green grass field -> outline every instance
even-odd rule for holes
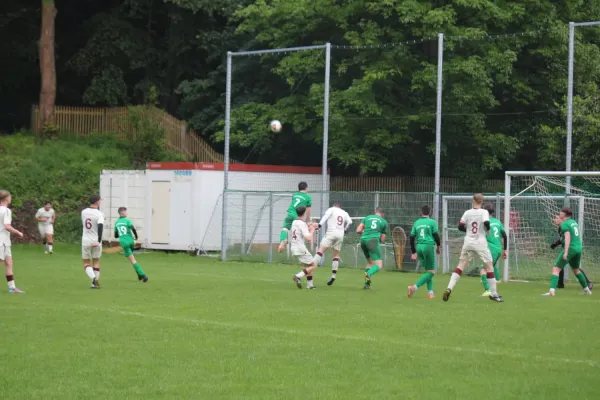
[[[316,275],[317,291],[297,290],[291,279],[294,266],[220,262],[212,259],[160,253],[141,254],[137,257],[151,279],[147,284],[138,283],[131,265],[118,253],[102,257],[101,290],[91,290],[79,259],[79,247],[57,246],[54,256],[44,256],[41,247],[14,247],[16,284],[28,294],[18,295],[1,294],[0,393],[7,399],[426,399],[597,399],[600,395],[600,342],[597,332],[600,298],[581,296],[576,285],[569,286],[552,299],[539,296],[548,288],[546,283],[512,283],[499,286],[506,302],[500,305],[478,296],[483,291],[475,278],[463,278],[447,304],[440,297],[449,277],[436,277],[437,299],[428,300],[423,289],[412,299],[406,298],[406,286],[417,278],[415,274],[383,272],[374,277],[372,291],[363,291],[360,270],[341,270],[333,288],[325,285],[330,269],[320,269]]]

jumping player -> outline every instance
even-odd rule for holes
[[[5,265],[5,274],[9,289],[9,293],[26,293],[16,287],[15,284],[13,272],[13,263],[11,249],[11,232],[21,238],[23,237],[23,233],[12,227],[12,212],[8,207],[11,203],[11,194],[5,190],[0,190],[0,261],[3,261]]]
[[[332,207],[327,210],[318,225],[319,230],[323,224],[327,223],[327,229],[325,235],[320,244],[320,246],[314,259],[315,263],[319,265],[323,256],[327,249],[331,248],[333,253],[332,256],[332,275],[327,283],[330,287],[335,281],[339,265],[339,254],[343,241],[345,232],[353,222],[348,213],[342,209],[340,203],[334,203]]]
[[[131,220],[127,218],[127,207],[119,207],[118,211],[119,219],[115,222],[114,235],[115,239],[118,239],[125,256],[132,264],[140,281],[147,282],[148,278],[141,267],[137,262],[133,254],[135,242],[138,238],[137,232]]]
[[[416,261],[418,258],[420,266],[427,271],[418,280],[415,284],[408,287],[408,298],[412,297],[419,287],[426,283],[428,291],[428,298],[434,298],[433,284],[433,280],[435,273],[435,256],[434,252],[439,255],[440,253],[440,239],[438,231],[438,225],[434,220],[430,218],[431,208],[427,205],[421,206],[421,217],[414,223],[410,234],[411,260]]]
[[[451,277],[448,287],[444,292],[443,297],[443,301],[448,301],[452,292],[464,269],[476,254],[484,263],[491,293],[489,297],[492,301],[503,302],[502,297],[498,295],[496,288],[496,281],[493,268],[492,256],[488,247],[486,236],[490,229],[489,212],[482,208],[484,198],[481,193],[473,194],[473,208],[465,212],[461,218],[458,229],[466,233],[460,256],[460,260]]]
[[[35,217],[38,223],[38,229],[45,248],[45,254],[53,254],[53,237],[54,233],[53,228],[56,218],[55,212],[52,207],[52,203],[48,201],[49,202],[45,202],[44,207],[37,210]]]
[[[99,207],[101,199],[99,195],[93,195],[88,198],[89,207],[83,210],[81,214],[83,227],[82,240],[82,257],[85,271],[87,275],[91,280],[91,289],[100,289],[99,275],[100,277],[100,258],[102,254],[102,236],[104,220],[104,215],[99,211]]]
[[[307,289],[314,289],[312,272],[317,268],[317,264],[306,247],[305,242],[311,240],[313,234],[316,228],[316,225],[311,224],[310,227],[304,222],[303,218],[307,210],[305,207],[298,207],[296,210],[297,217],[293,222],[291,226],[291,247],[292,255],[297,256],[299,261],[305,267],[298,273],[292,276],[297,288],[302,289],[301,279],[306,276],[307,280]]]
[[[298,185],[298,192],[293,194],[291,203],[287,210],[287,214],[282,225],[282,231],[280,235],[280,244],[278,248],[279,253],[283,252],[288,242],[288,234],[291,229],[292,224],[298,217],[296,209],[303,206],[306,210],[305,215],[305,222],[310,222],[312,199],[307,193],[308,186],[306,182],[300,182]]]
[[[497,282],[501,280],[497,263],[501,255],[503,259],[507,259],[507,236],[501,221],[493,217],[495,209],[493,204],[487,203],[483,207],[490,214],[490,230],[486,237],[487,239],[488,247],[492,256],[494,275]],[[482,266],[480,271],[481,273],[481,279],[484,289],[482,296],[486,297],[491,295],[489,284],[484,266]],[[500,242],[500,237],[503,237],[503,246]]]
[[[357,228],[356,232],[361,234],[360,245],[363,252],[367,260],[367,266],[364,275],[364,289],[370,289],[371,285],[371,277],[384,267],[381,256],[381,252],[380,243],[384,243],[388,230],[388,226],[387,222],[384,218],[384,211],[382,207],[377,207],[374,214],[368,216],[363,219]]]
[[[592,294],[587,281],[584,275],[579,269],[582,252],[582,245],[578,223],[572,219],[572,209],[565,207],[560,210],[559,219],[561,222],[560,227],[563,237],[563,249],[558,255],[553,268],[550,283],[550,291],[542,295],[547,296],[555,296],[555,291],[558,284],[560,272],[568,263],[583,289],[583,294],[588,295]]]

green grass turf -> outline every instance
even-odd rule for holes
[[[381,272],[374,277],[372,291],[363,291],[360,270],[342,270],[334,287],[325,286],[330,268],[319,269],[316,276],[317,291],[297,290],[290,277],[298,268],[292,266],[240,263],[221,263],[212,259],[160,253],[142,254],[137,257],[151,279],[147,284],[138,283],[132,268],[120,254],[102,256],[102,290],[92,290],[80,264],[78,247],[57,246],[54,256],[41,255],[41,247],[14,247],[16,283],[27,295],[1,294],[0,392],[5,399],[429,399],[597,399],[600,391],[600,343],[597,330],[600,299],[579,295],[579,289],[573,284],[553,298],[541,298],[547,283],[512,283],[499,286],[507,302],[499,305],[479,296],[483,289],[476,278],[462,278],[448,304],[440,299],[449,277],[436,277],[437,299],[428,300],[423,289],[412,299],[406,299],[406,286],[416,280],[417,274]]]

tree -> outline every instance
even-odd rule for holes
[[[55,107],[57,86],[56,75],[55,50],[55,20],[57,12],[55,5],[54,0],[42,0],[41,19],[41,33],[39,45],[41,84],[39,107],[40,125],[44,129],[55,125]]]

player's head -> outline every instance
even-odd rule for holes
[[[88,203],[90,207],[97,208],[100,206],[101,197],[98,195],[93,195],[88,198]]]
[[[6,190],[0,190],[0,204],[6,205],[6,206],[10,205],[12,199],[11,198],[11,193]]]
[[[486,203],[483,207],[483,209],[487,210],[490,216],[494,215],[495,212],[495,208],[493,204],[491,203]]]
[[[556,225],[560,225],[562,221],[561,215],[559,214],[558,214],[554,216],[553,221]]]
[[[341,204],[339,202],[335,202],[334,204],[333,202],[333,207],[341,208]]]
[[[308,187],[307,183],[303,181],[298,184],[298,190],[301,191],[306,191]]]
[[[382,207],[377,207],[375,210],[375,214],[380,216],[384,216],[384,211]]]
[[[425,217],[427,217],[431,215],[431,207],[428,205],[423,205],[421,208],[421,215]]]
[[[571,218],[573,214],[571,208],[567,207],[563,207],[560,211],[560,217],[563,221]]]
[[[303,217],[306,211],[306,207],[302,206],[296,208],[296,212],[299,218]]]
[[[127,215],[127,208],[125,207],[119,207],[118,209],[118,213],[120,217],[126,217]]]
[[[44,209],[47,211],[51,209],[52,207],[52,203],[48,201],[47,200],[44,204]]]
[[[484,200],[484,198],[483,194],[479,193],[477,193],[473,195],[473,204],[475,207],[479,207],[483,204]]]

